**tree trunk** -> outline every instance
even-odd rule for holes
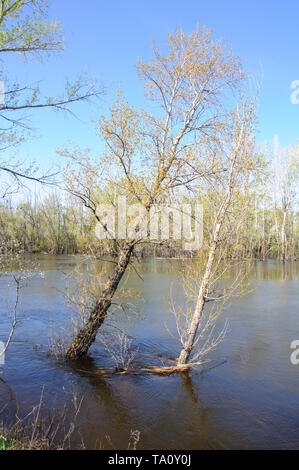
[[[209,249],[209,254],[206,268],[200,288],[195,309],[189,329],[187,332],[187,339],[183,345],[178,361],[179,366],[187,364],[195,341],[206,300],[206,295],[210,281],[216,254],[217,247],[219,242],[220,232],[228,209],[230,205],[234,186],[234,177],[235,167],[243,133],[243,127],[242,125],[239,141],[234,153],[231,163],[228,179],[228,185],[226,194],[217,214],[215,222],[215,227],[213,233],[213,237]]]
[[[134,244],[130,244],[121,251],[118,262],[113,272],[108,279],[101,296],[92,309],[88,320],[84,326],[80,330],[66,351],[66,359],[75,360],[87,355],[89,349],[95,340],[98,331],[104,322],[113,297],[125,272],[131,257],[134,246]]]
[[[266,242],[265,237],[265,208],[263,203],[263,207],[262,228],[262,260],[265,261],[266,259]]]
[[[283,214],[283,218],[281,230],[281,243],[282,251],[281,258],[283,262],[285,262],[287,257],[286,237],[285,227],[286,223],[286,211],[284,208]]]
[[[210,250],[208,263],[204,277],[199,291],[198,298],[195,310],[189,330],[187,333],[187,339],[182,348],[178,361],[178,365],[182,365],[187,364],[189,358],[191,353],[196,336],[198,328],[202,314],[205,304],[205,297],[210,277],[216,251],[217,241],[214,240],[213,245]]]
[[[278,260],[280,257],[280,240],[279,229],[277,215],[277,209],[275,199],[274,202],[274,211],[275,229],[276,236],[277,248],[277,254]]]
[[[209,249],[209,255],[206,269],[199,291],[196,307],[194,312],[189,330],[187,333],[187,339],[182,348],[178,361],[178,365],[182,365],[187,364],[192,350],[206,300],[205,301],[206,294],[209,284],[214,262],[221,228],[231,199],[232,189],[231,182],[230,182],[226,198],[221,207],[218,214],[212,242]]]

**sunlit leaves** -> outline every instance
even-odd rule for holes
[[[43,0],[3,0],[0,12],[0,52],[18,52],[25,55],[32,52],[42,58],[42,53],[60,49],[63,47],[61,27],[57,21],[48,22],[47,17],[47,6],[48,2]]]

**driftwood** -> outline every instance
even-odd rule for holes
[[[155,366],[151,366],[140,368],[103,368],[92,371],[80,369],[77,369],[77,371],[89,375],[96,376],[119,375],[124,375],[153,374],[167,376],[177,373],[187,372],[192,368],[194,364],[187,364],[185,365],[165,366],[159,367]]]
[[[128,368],[117,368],[119,367],[103,368],[93,370],[75,369],[79,372],[96,377],[97,376],[122,375],[147,375],[151,374],[164,376],[168,376],[179,373],[183,373],[191,371],[194,366],[202,366],[208,363],[213,361],[211,360],[207,360],[199,362],[181,365],[173,361],[174,365],[164,366],[151,366],[136,368],[132,367]],[[207,369],[210,370],[218,366],[227,362],[227,359],[222,358],[219,362],[212,366]]]

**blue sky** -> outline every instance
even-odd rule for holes
[[[216,37],[223,37],[232,44],[234,52],[242,58],[245,68],[263,79],[259,105],[258,142],[273,141],[274,135],[278,134],[282,145],[295,143],[299,135],[299,105],[290,104],[291,82],[299,79],[299,58],[298,35],[299,3],[294,0],[209,0],[116,0],[108,2],[103,0],[53,0],[50,9],[51,17],[60,20],[64,27],[66,50],[59,56],[52,57],[44,64],[27,62],[18,57],[7,57],[6,67],[10,76],[29,82],[43,79],[43,87],[51,96],[60,92],[66,77],[74,77],[81,71],[86,70],[106,85],[107,93],[101,101],[91,104],[80,104],[73,107],[79,119],[47,111],[40,111],[32,116],[33,126],[38,129],[37,136],[19,149],[20,156],[38,161],[45,169],[52,161],[58,161],[55,150],[71,141],[83,147],[90,145],[95,151],[102,149],[91,120],[97,118],[113,97],[115,89],[120,85],[130,100],[137,104],[142,100],[143,93],[136,75],[134,66],[138,57],[150,58],[152,37],[161,44],[165,44],[168,32],[181,26],[185,32],[193,30],[197,24],[211,27]]]

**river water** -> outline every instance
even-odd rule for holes
[[[251,275],[253,291],[247,297],[234,299],[224,312],[220,323],[227,319],[229,326],[225,339],[211,355],[211,362],[190,374],[165,377],[150,375],[136,375],[100,377],[91,373],[102,366],[114,365],[111,356],[104,346],[100,335],[91,351],[91,360],[75,365],[53,360],[47,353],[50,339],[56,334],[63,335],[69,328],[72,309],[65,299],[65,286],[76,266],[89,271],[89,261],[79,257],[49,256],[41,255],[34,258],[39,261],[43,277],[36,275],[22,288],[18,316],[22,321],[17,327],[13,342],[6,354],[4,365],[0,365],[0,412],[9,420],[16,412],[25,415],[39,402],[42,392],[45,407],[54,411],[71,402],[74,394],[83,400],[72,445],[80,446],[83,441],[85,448],[127,449],[130,431],[138,430],[141,436],[136,449],[299,449],[299,367],[290,362],[292,340],[299,340],[299,263],[283,265],[273,261],[255,263]],[[127,314],[120,310],[113,313],[107,323],[106,332],[125,328],[136,354],[136,362],[143,365],[155,356],[175,358],[179,350],[179,344],[165,328],[165,321],[171,331],[175,331],[166,300],[170,290],[179,296],[177,260],[148,259],[138,265],[138,274],[133,270],[125,284],[141,292],[146,302],[138,302],[140,312]],[[0,340],[4,341],[10,327],[9,305],[13,302],[14,286],[6,286],[10,276],[6,274],[0,277]]]

